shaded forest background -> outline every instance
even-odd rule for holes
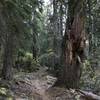
[[[5,79],[6,80],[11,81],[16,73],[21,72],[30,73],[36,71],[40,68],[44,68],[46,67],[49,73],[58,78],[57,85],[63,84],[68,88],[81,88],[87,90],[96,91],[100,91],[100,35],[100,0],[51,0],[46,3],[42,0],[0,0],[0,71],[0,75],[1,79]]]

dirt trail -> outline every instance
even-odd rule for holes
[[[41,68],[40,70],[34,73],[19,73],[17,76],[16,74],[14,82],[11,86],[11,90],[13,93],[12,92],[13,96],[12,95],[13,99],[10,100],[83,100],[84,99],[79,99],[79,95],[75,93],[73,93],[69,90],[68,90],[65,88],[56,87],[52,87],[54,83],[55,83],[57,79],[54,77],[48,74],[44,68]],[[0,99],[1,100],[8,100],[10,99]]]
[[[43,87],[41,82],[39,81],[41,80],[34,80],[36,81],[32,81],[34,82],[34,86],[36,87],[36,92],[40,95],[42,100],[49,100],[48,96],[46,94],[46,88]]]
[[[9,96],[5,97],[7,96],[0,97],[0,100],[83,100],[84,99],[79,99],[79,94],[73,93],[69,90],[65,89],[67,88],[53,87],[53,86],[55,83],[57,79],[51,75],[48,74],[46,70],[47,69],[42,68],[38,71],[33,73],[19,73],[16,75],[15,75],[13,83],[9,86],[12,86],[7,90],[11,91],[11,97],[12,98],[8,99],[10,97]],[[7,99],[3,99],[6,98],[7,98]]]
[[[16,96],[15,95],[15,100],[20,100],[18,99],[20,96],[20,99],[24,98],[24,99],[22,100],[26,100],[25,98],[30,97],[35,98],[33,99],[27,99],[28,100],[50,100],[47,93],[46,93],[49,88],[53,86],[52,85],[56,82],[57,79],[56,78],[49,75],[48,74],[46,71],[47,70],[41,69],[37,72],[36,73],[32,73],[24,75],[18,76],[15,78],[16,80],[15,84],[12,86],[12,90],[13,90]]]

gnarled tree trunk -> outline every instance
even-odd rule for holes
[[[84,31],[84,23],[83,6],[84,0],[69,0],[68,17],[67,22],[69,23],[66,23],[66,31],[63,39],[62,48],[62,70],[63,68],[62,72],[62,76],[60,81],[65,84],[67,88],[77,88],[79,87],[79,83],[81,74],[81,65],[84,57],[84,53],[85,43],[86,35]]]

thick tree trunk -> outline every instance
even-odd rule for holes
[[[7,80],[11,80],[13,76],[12,70],[13,66],[13,59],[14,47],[14,43],[15,41],[14,36],[15,34],[11,32],[14,32],[13,28],[14,28],[12,24],[11,25],[12,21],[12,20],[9,12],[7,8],[6,10],[5,4],[4,6],[5,2],[2,2],[2,6],[0,12],[1,20],[0,21],[3,27],[0,27],[1,30],[3,34],[2,35],[3,40],[4,39],[3,43],[4,43],[3,47],[4,45],[4,50],[3,63],[2,74],[2,78]]]
[[[2,74],[2,78],[6,80],[12,80],[13,76],[13,70],[12,72],[13,66],[13,56],[14,50],[13,52],[14,48],[13,41],[14,43],[13,38],[13,36],[11,35],[7,37],[7,40],[5,45],[4,52],[3,65]]]
[[[83,60],[84,56],[85,40],[84,24],[83,9],[83,1],[85,0],[69,0],[68,18],[68,25],[66,25],[66,31],[63,39],[62,48],[62,65],[63,67],[62,74],[61,78],[62,77],[60,81],[61,81],[61,83],[65,84],[67,88],[77,88],[79,87],[79,83],[81,74],[81,64]]]

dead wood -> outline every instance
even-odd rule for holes
[[[78,89],[76,91],[82,95],[86,100],[100,100],[100,96],[97,95],[92,93],[92,92],[83,91]]]

